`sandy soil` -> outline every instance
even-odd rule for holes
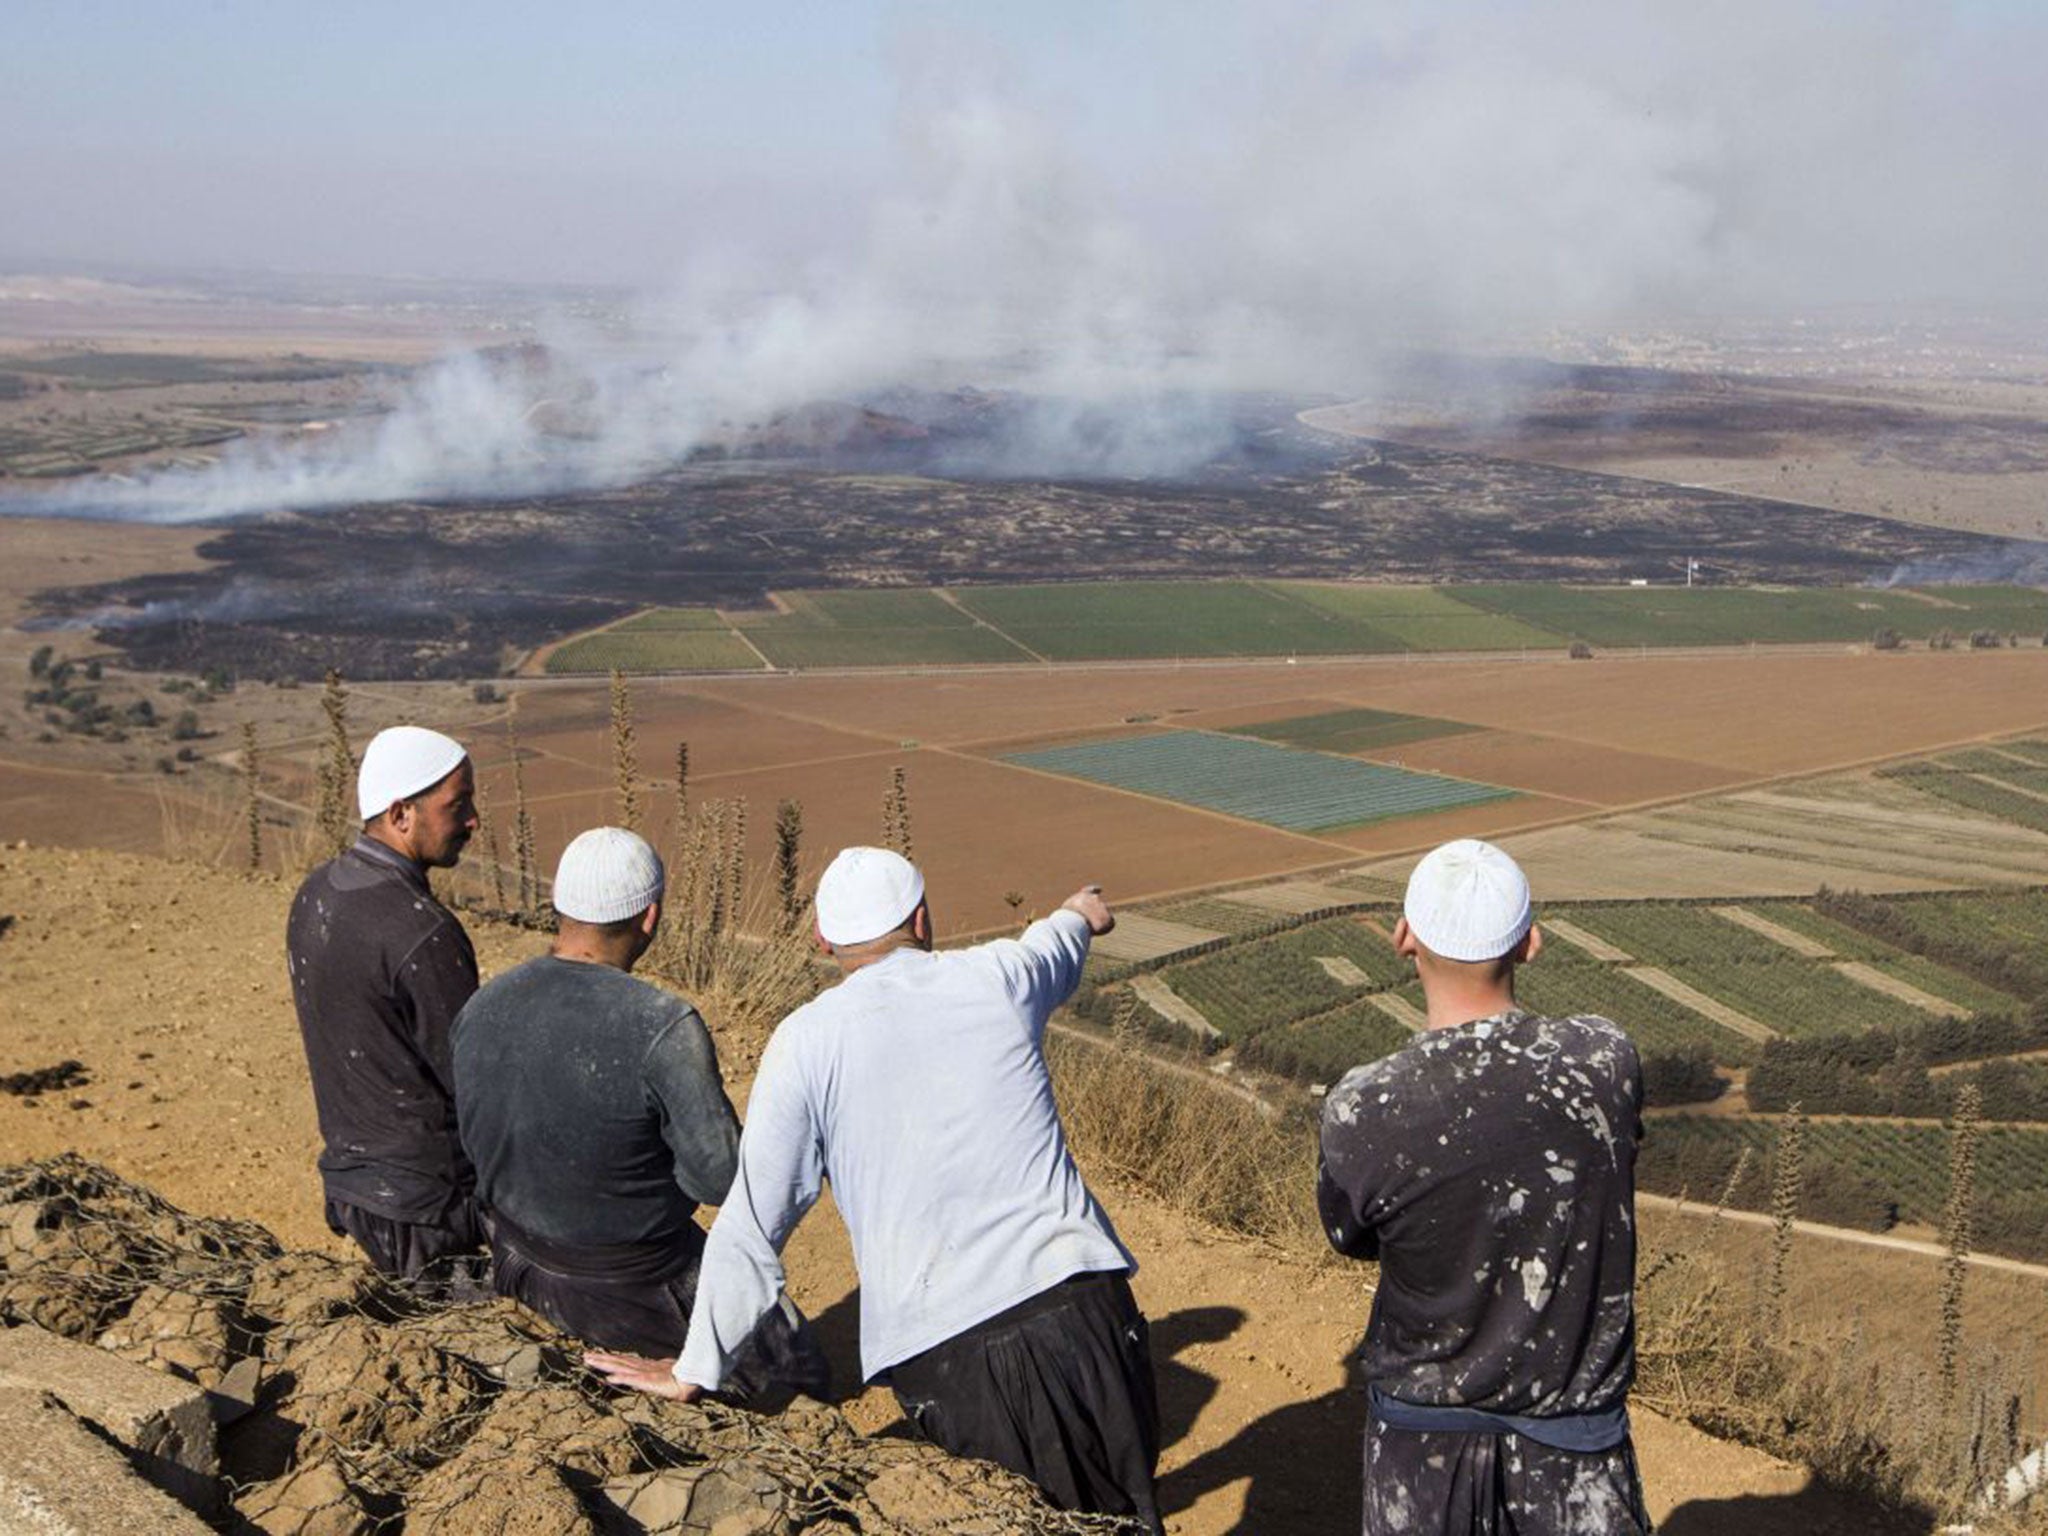
[[[1,936],[0,1069],[21,1070],[75,1056],[92,1074],[88,1086],[35,1100],[0,1096],[0,1159],[36,1157],[70,1149],[106,1162],[195,1210],[258,1218],[289,1243],[340,1250],[317,1218],[316,1135],[280,957],[287,884],[131,856],[18,847],[0,850],[0,911],[12,919]],[[1358,1396],[1345,1386],[1341,1361],[1363,1324],[1366,1270],[1310,1261],[1200,1228],[1134,1192],[1109,1186],[1103,1193],[1144,1267],[1137,1287],[1153,1324],[1169,1443],[1161,1471],[1175,1534],[1355,1532]],[[1654,1510],[1681,1536],[1801,1536],[1886,1530],[1869,1513],[1808,1487],[1805,1474],[1768,1457],[1708,1438],[1646,1410],[1638,1414],[1638,1441]],[[799,1233],[789,1253],[794,1295],[820,1321],[836,1361],[854,1371],[851,1259],[839,1224],[821,1211]],[[2048,1317],[2048,1287],[1999,1274],[1972,1294],[2007,1325],[2040,1337]],[[1818,1246],[1803,1255],[1795,1301],[1819,1314],[1871,1263]],[[535,952],[542,941],[531,933],[472,925],[487,975]],[[1937,1266],[1907,1256],[1866,1295],[1932,1292]],[[1934,1308],[1913,1305],[1868,1320],[1916,1348]],[[887,1393],[871,1390],[849,1404],[855,1419],[872,1430],[896,1418]],[[1727,1228],[1731,1264],[1749,1264],[1747,1229]],[[721,1040],[728,1061],[751,1059],[751,1042]],[[1697,1218],[1686,1217],[1681,1240],[1698,1249]]]

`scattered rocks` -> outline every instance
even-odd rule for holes
[[[479,1395],[468,1367],[410,1332],[352,1316],[293,1341],[277,1364],[290,1376],[291,1416],[332,1443],[346,1449],[362,1449],[374,1443],[391,1451],[433,1453],[452,1448],[468,1430],[461,1420],[477,1411]]]
[[[248,1328],[240,1308],[228,1300],[176,1290],[158,1283],[143,1288],[124,1317],[99,1334],[98,1345],[133,1361],[157,1367],[209,1387],[219,1386],[233,1362],[250,1352]]]
[[[244,1306],[251,1315],[287,1330],[304,1325],[317,1324],[379,1308],[385,1297],[385,1288],[376,1273],[363,1263],[346,1261],[311,1252],[285,1253],[251,1269]]]
[[[84,1063],[74,1060],[66,1060],[51,1066],[0,1076],[0,1093],[16,1096],[28,1096],[84,1086],[91,1080]]]
[[[742,1462],[654,1471],[607,1482],[599,1492],[627,1523],[623,1529],[655,1536],[784,1536],[793,1529],[782,1486],[771,1474]]]
[[[253,1488],[235,1501],[235,1513],[263,1536],[365,1536],[376,1527],[360,1498],[334,1459],[321,1457],[272,1482]]]

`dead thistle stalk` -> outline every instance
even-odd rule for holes
[[[640,826],[640,809],[637,785],[638,775],[630,693],[623,673],[615,668],[610,676],[611,726],[619,824],[629,830],[638,831]]]

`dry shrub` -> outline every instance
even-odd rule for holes
[[[1132,1031],[1122,1028],[1106,1039],[1073,1031],[1050,1036],[1047,1051],[1068,1139],[1088,1169],[1141,1188],[1170,1207],[1216,1227],[1284,1245],[1309,1256],[1327,1254],[1313,1204],[1316,1152],[1313,1122],[1307,1111],[1277,1112],[1203,1079],[1203,1067],[1164,1060],[1140,1044]]]
[[[1638,1285],[1638,1370],[1634,1401],[1723,1436],[1767,1449],[1810,1466],[1822,1482],[1928,1519],[1973,1520],[1980,1536],[2048,1532],[2048,1508],[1986,1512],[1981,1497],[2029,1448],[2020,1435],[2019,1382],[2010,1364],[1989,1350],[1961,1360],[1950,1399],[1935,1363],[1907,1356],[1868,1338],[1853,1323],[1822,1327],[1794,1313],[1779,1332],[1768,1329],[1770,1274],[1731,1264],[1710,1242],[1646,1255]]]
[[[817,954],[806,932],[787,927],[781,896],[762,887],[749,888],[744,854],[745,802],[712,800],[681,807],[672,835],[662,923],[654,948],[642,963],[641,972],[681,991],[719,1032],[733,1059],[752,1060],[780,1019],[818,994],[821,980]]]

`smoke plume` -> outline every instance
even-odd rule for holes
[[[2048,214],[2038,142],[2042,101],[2015,60],[2041,41],[2039,19],[1885,1],[1848,9],[1820,0],[1737,0],[1712,8],[1579,3],[1538,8],[1416,1],[1370,6],[1150,6],[1070,76],[1052,51],[942,12],[907,12],[891,53],[895,120],[882,163],[813,218],[769,181],[748,190],[762,214],[669,229],[636,209],[661,202],[651,186],[613,211],[647,266],[676,251],[616,327],[554,322],[518,362],[456,354],[414,375],[389,414],[310,444],[240,446],[212,469],[38,497],[33,509],[176,521],[397,499],[518,496],[633,480],[816,401],[867,402],[898,388],[995,387],[1028,401],[1015,432],[948,465],[958,473],[1176,476],[1200,464],[1225,438],[1227,391],[1268,390],[1328,398],[1374,387],[1415,349],[1540,353],[1551,331],[1827,300],[2028,294]],[[521,230],[499,241],[537,266],[544,255]]]

